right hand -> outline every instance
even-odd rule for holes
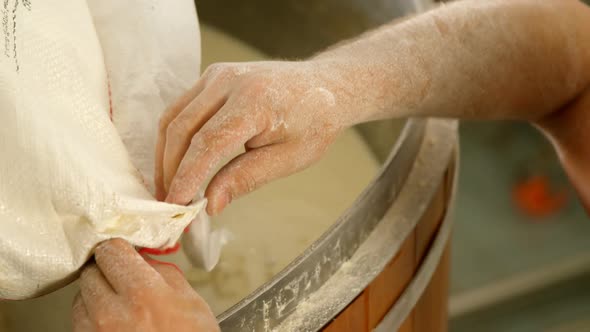
[[[80,290],[73,304],[73,330],[77,332],[101,331],[118,332],[140,331],[145,332],[191,331],[202,332],[219,332],[217,321],[206,303],[192,288],[178,268],[165,263],[142,258],[129,243],[120,239],[114,239],[99,244],[95,252],[95,262],[83,269],[80,279]]]
[[[254,190],[274,179],[286,176],[305,168],[320,158],[339,133],[353,120],[343,115],[352,114],[343,101],[342,94],[343,81],[336,85],[335,72],[312,61],[296,62],[265,62],[216,64],[208,68],[196,85],[163,115],[160,124],[156,158],[156,175],[157,197],[176,204],[188,204],[195,196],[210,174],[220,162],[242,147],[246,147],[246,152],[229,162],[213,177],[204,194],[210,200],[206,211],[211,215],[219,213],[231,200]]]

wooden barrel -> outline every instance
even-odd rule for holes
[[[452,225],[452,203],[456,186],[457,166],[457,141],[454,123],[436,120],[427,124],[425,137],[412,169],[397,198],[372,232],[347,262],[324,284],[304,301],[277,327],[276,331],[374,331],[437,332],[447,331],[447,309],[450,263],[450,236]]]
[[[393,331],[397,330],[405,332],[447,332],[450,261],[450,229],[451,207],[456,178],[456,163],[452,162],[440,181],[427,209],[416,226],[403,242],[398,252],[378,275],[336,318],[323,327],[321,331],[359,331]],[[402,296],[410,296],[408,286],[423,287],[414,291],[414,301],[398,302]],[[407,315],[390,316],[389,322],[384,320],[388,314],[391,315],[397,309]],[[419,273],[426,273],[425,280],[417,280]],[[427,267],[424,265],[428,255],[431,260],[431,266]]]

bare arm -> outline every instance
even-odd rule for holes
[[[423,116],[450,117],[465,119],[514,119],[530,121],[541,129],[554,144],[563,165],[590,213],[590,115],[590,8],[577,0],[500,0],[472,1],[456,2],[403,22],[382,27],[355,41],[317,56],[316,61],[330,63],[344,71],[354,68],[353,79],[347,91],[364,91],[374,107],[357,107],[365,112],[361,115],[353,114],[350,119],[351,123],[391,117]]]
[[[415,116],[440,116],[473,119],[537,119],[561,108],[581,93],[590,83],[590,8],[576,0],[487,0],[483,1],[462,1],[450,4],[403,22],[382,27],[353,42],[319,55],[314,59],[339,67],[350,76],[345,82],[352,85],[340,87],[345,91],[364,94],[373,106],[362,116],[354,115],[354,121],[378,118]]]
[[[339,132],[357,123],[384,118],[415,116],[453,117],[465,119],[521,119],[533,122],[542,128],[555,143],[573,182],[590,203],[590,191],[584,194],[582,188],[590,188],[590,177],[580,173],[590,167],[590,149],[587,145],[590,125],[586,104],[579,102],[590,82],[590,9],[577,0],[473,0],[457,2],[403,21],[384,26],[357,39],[326,51],[306,61],[296,62],[271,61],[267,62],[218,64],[207,70],[194,88],[167,111],[161,121],[157,153],[156,178],[159,198],[178,203],[188,203],[218,163],[239,148],[245,146],[247,151],[227,164],[214,176],[205,193],[209,200],[208,213],[219,213],[230,201],[271,181],[303,169],[319,159]]]

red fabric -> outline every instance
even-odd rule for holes
[[[177,252],[180,248],[180,243],[177,243],[176,245],[170,248],[164,249],[144,248],[142,248],[138,251],[140,254],[153,255],[159,256],[172,254]]]

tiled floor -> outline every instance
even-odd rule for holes
[[[510,287],[519,287],[518,278],[525,287],[528,280],[542,283],[542,275],[554,273],[556,269],[577,264],[578,271],[590,255],[590,221],[576,200],[572,191],[570,205],[556,216],[541,220],[535,220],[525,217],[516,210],[511,198],[511,188],[519,177],[532,171],[548,174],[557,185],[569,186],[566,179],[546,142],[536,131],[526,125],[514,124],[494,124],[468,123],[461,128],[462,142],[461,151],[462,155],[460,185],[457,203],[455,231],[453,239],[452,299],[451,311],[464,312],[470,303],[493,302],[495,296],[510,294]],[[571,320],[570,314],[576,313],[575,308],[587,308],[586,317],[590,317],[590,282],[578,284],[588,296],[572,298],[570,302],[565,294],[562,300],[550,303],[544,298],[537,299],[528,316],[515,311],[512,319],[505,315],[498,319],[498,325],[513,320],[513,329],[492,329],[487,331],[543,331],[538,329],[529,329],[517,322],[529,319],[535,322],[537,314],[547,318],[546,312]],[[458,325],[452,332],[473,331],[485,331],[482,329],[463,329]],[[474,315],[469,322],[477,321]]]

